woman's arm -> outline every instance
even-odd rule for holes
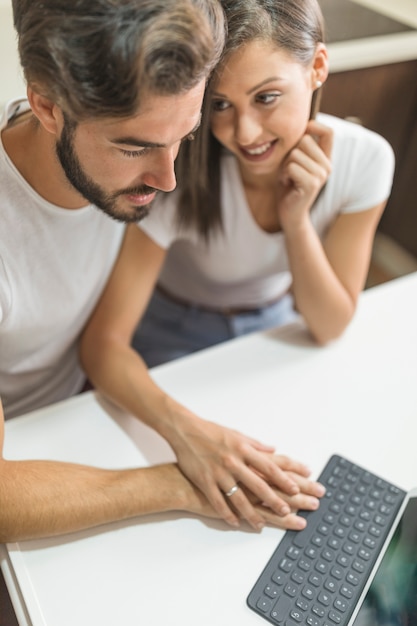
[[[317,341],[322,344],[340,336],[354,315],[358,297],[364,286],[369,266],[375,232],[384,208],[385,203],[362,212],[340,215],[335,221],[322,244],[310,223],[288,238],[287,247],[293,278],[292,288],[297,309],[303,316],[310,330]]]
[[[266,521],[241,488],[233,497],[233,501],[223,496],[236,482],[245,487],[277,515],[286,516],[290,508],[281,493],[293,495],[301,491],[309,496],[309,509],[318,505],[316,498],[322,495],[321,486],[310,481],[298,482],[291,472],[303,479],[309,474],[304,466],[285,457],[278,457],[272,454],[272,448],[234,431],[200,418],[162,391],[152,380],[142,359],[130,346],[132,334],[147,304],[166,253],[136,226],[130,226],[127,230],[123,248],[107,287],[82,337],[80,348],[81,361],[90,380],[102,393],[155,430],[169,442],[175,452],[182,471],[205,495],[216,512],[229,523],[236,526],[241,516],[255,528],[261,528]]]
[[[331,171],[332,130],[317,122],[310,122],[306,134],[296,148],[289,155],[284,172],[285,190],[278,209],[282,227],[284,231],[288,256],[293,279],[292,289],[297,310],[302,314],[313,336],[319,343],[323,344],[339,336],[347,326],[355,311],[358,296],[364,286],[369,266],[375,232],[384,208],[385,202],[360,212],[340,215],[335,220],[322,243],[311,222],[310,210],[321,188],[325,183]]]

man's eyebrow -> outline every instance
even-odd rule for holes
[[[118,137],[111,140],[111,143],[122,145],[133,146],[143,148],[161,148],[166,146],[163,144],[141,140],[135,137],[125,136],[123,137]]]
[[[122,137],[117,137],[111,140],[111,143],[119,145],[133,146],[141,148],[163,148],[167,146],[165,144],[138,139],[137,137],[129,136],[124,136]],[[181,141],[188,138],[191,135],[196,132],[199,127],[201,123],[201,116],[194,128],[181,139]]]

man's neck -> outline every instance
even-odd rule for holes
[[[5,151],[17,169],[29,185],[44,199],[54,205],[70,210],[78,209],[85,206],[89,203],[70,185],[64,173],[55,152],[55,137],[46,131],[30,111],[12,119],[2,133],[2,139]]]

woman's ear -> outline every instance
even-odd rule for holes
[[[312,66],[312,87],[314,91],[321,86],[326,80],[328,76],[329,70],[328,58],[328,54],[326,46],[322,43],[317,45],[317,46]]]
[[[62,124],[62,111],[56,104],[36,90],[36,85],[35,88],[28,86],[27,91],[27,95],[32,111],[46,131],[52,134],[58,134]]]

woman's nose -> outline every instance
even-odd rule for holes
[[[238,144],[242,146],[248,146],[254,144],[259,138],[262,132],[262,128],[255,115],[249,113],[245,113],[236,116],[235,123],[235,137]]]

